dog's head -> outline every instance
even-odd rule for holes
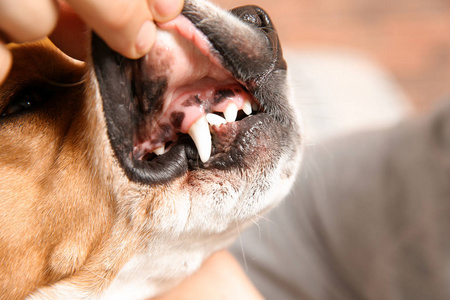
[[[269,17],[261,8],[250,6],[225,12],[205,1],[187,1],[181,16],[173,21],[159,25],[155,44],[149,54],[138,60],[129,60],[112,51],[93,33],[91,61],[84,65],[66,57],[47,42],[11,47],[14,57],[13,70],[0,91],[0,179],[2,183],[0,190],[0,253],[5,259],[0,260],[0,290],[11,290],[12,282],[22,282],[23,287],[9,294],[23,296],[42,285],[55,284],[41,290],[35,295],[56,295],[63,290],[92,294],[105,289],[112,280],[121,280],[136,271],[136,265],[145,264],[147,284],[170,282],[192,272],[210,253],[227,245],[243,226],[274,205],[288,192],[300,160],[300,135],[295,112],[289,101],[285,64],[277,34]]]

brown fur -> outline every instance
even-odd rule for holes
[[[1,183],[0,196],[2,238],[0,242],[0,289],[3,293],[2,298],[22,298],[38,286],[50,284],[80,270],[90,257],[90,250],[109,233],[112,225],[108,221],[112,220],[111,215],[117,213],[109,200],[106,185],[93,167],[99,160],[87,149],[92,149],[98,138],[98,133],[94,130],[100,126],[86,126],[85,122],[100,123],[93,113],[89,115],[93,118],[87,119],[83,115],[94,108],[95,102],[83,101],[83,84],[70,87],[57,88],[49,106],[35,114],[18,118],[12,118],[0,124],[0,179]],[[66,57],[48,41],[31,45],[10,47],[14,57],[14,63],[10,76],[2,86],[0,107],[4,107],[8,101],[8,95],[12,95],[28,84],[46,84],[47,80],[62,83],[73,83],[80,82],[84,73],[84,66]]]

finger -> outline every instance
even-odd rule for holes
[[[33,41],[44,37],[51,32],[55,25],[57,20],[57,15],[58,11],[56,3],[52,0],[0,0],[0,29],[13,41],[18,42]]]
[[[148,4],[151,11],[153,15],[155,21],[161,22],[165,22],[169,21],[173,19],[178,15],[179,15],[183,7],[184,1],[182,0],[148,0]]]
[[[54,31],[48,36],[57,47],[68,55],[76,59],[84,61],[87,57],[88,31],[87,25],[82,21],[76,13],[66,2],[58,1],[59,5],[59,17]]]
[[[146,0],[68,0],[68,2],[86,23],[114,50],[129,58],[138,58],[148,52],[154,41],[156,28]]]
[[[10,52],[1,42],[0,44],[0,84],[2,84],[10,70],[12,63],[12,57]]]

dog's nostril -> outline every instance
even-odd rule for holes
[[[253,6],[244,6],[242,7],[238,7],[233,9],[231,12],[235,15],[241,20],[245,22],[253,25],[257,27],[261,27],[262,23],[262,22],[257,13],[257,12]]]
[[[263,28],[271,26],[271,21],[267,14],[264,10],[257,6],[250,5],[248,6],[243,6],[234,8],[230,12],[241,20],[254,26],[259,28]]]

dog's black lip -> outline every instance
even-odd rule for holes
[[[200,163],[193,142],[180,142],[173,146],[170,151],[149,161],[135,159],[132,154],[134,126],[137,119],[136,108],[130,100],[136,91],[133,85],[131,69],[138,64],[140,60],[132,61],[125,58],[110,49],[94,32],[92,39],[92,55],[99,87],[103,100],[103,106],[105,113],[108,134],[114,153],[127,176],[132,181],[150,185],[167,183],[185,174],[190,170],[198,168],[222,168],[239,167],[243,161],[244,157],[235,151],[229,154],[229,159],[223,156],[213,156],[207,164]],[[279,70],[284,71],[286,67],[279,45],[275,29],[270,26],[266,30],[269,42],[277,44],[272,48],[277,53],[270,53],[268,65],[263,66],[266,70],[256,70],[256,74],[252,74],[240,69],[234,61],[235,57],[229,55],[225,46],[215,39],[212,32],[208,32],[207,27],[199,26],[198,15],[192,14],[193,10],[186,6],[182,13],[209,38],[213,46],[223,58],[224,65],[258,100],[262,106],[266,105],[274,111],[270,106],[270,101],[266,101],[264,97],[267,83],[266,79],[269,73],[273,73]],[[276,122],[283,122],[284,115]],[[222,161],[214,163],[220,157]],[[240,12],[239,8],[234,12]],[[252,119],[245,122],[252,122]]]
[[[115,155],[130,181],[148,184],[161,184],[166,183],[186,173],[188,168],[184,145],[180,144],[175,147],[163,157],[157,158],[151,161],[135,160],[132,155],[133,143],[134,125],[135,118],[132,117],[136,108],[130,99],[133,99],[133,91],[129,68],[135,61],[128,60],[111,49],[94,33],[92,35],[92,56],[94,63],[94,68],[103,102],[103,107],[107,128],[107,133],[113,150]]]

